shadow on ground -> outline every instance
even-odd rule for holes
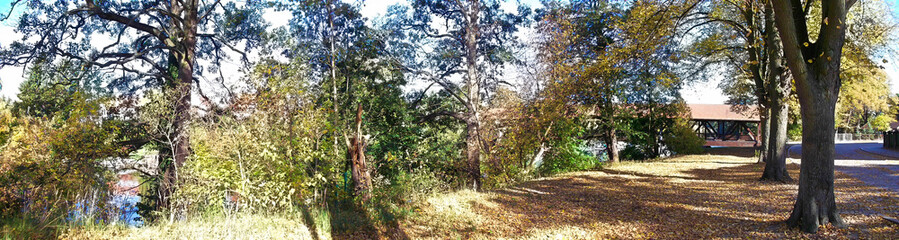
[[[735,162],[728,162],[719,168],[709,169],[682,167],[682,176],[660,177],[652,174],[612,169],[577,173],[522,183],[515,186],[478,195],[477,199],[464,202],[472,207],[477,216],[473,221],[427,228],[428,220],[422,219],[409,223],[409,235],[413,238],[446,238],[453,235],[462,238],[512,238],[535,239],[558,238],[574,239],[617,238],[686,239],[731,238],[877,238],[899,235],[899,228],[880,220],[875,213],[896,212],[897,198],[895,194],[881,191],[838,173],[836,183],[838,204],[844,213],[843,217],[851,225],[849,229],[822,228],[817,235],[806,235],[781,223],[788,217],[797,189],[796,183],[783,184],[758,181],[764,165],[752,163],[753,158]],[[798,178],[798,165],[792,164],[787,166],[792,177]],[[425,216],[435,219],[441,216]]]

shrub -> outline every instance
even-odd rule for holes
[[[118,147],[115,143],[118,133],[118,127],[114,121],[105,121],[96,114],[101,105],[96,101],[90,101],[79,97],[71,99],[73,108],[69,110],[67,119],[51,118],[38,118],[26,116],[15,120],[8,140],[0,149],[0,221],[6,222],[13,220],[23,229],[39,232],[52,231],[53,226],[69,223],[109,222],[118,219],[117,213],[106,209],[111,172],[103,165],[103,161],[109,158],[123,155],[126,150]],[[13,229],[3,228],[4,235],[22,236]]]
[[[684,119],[678,119],[665,136],[663,141],[667,148],[677,154],[699,154],[704,153],[704,148],[705,140],[697,136],[694,131],[689,125],[688,121]]]

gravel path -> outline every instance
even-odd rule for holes
[[[876,148],[882,145],[881,143],[871,142],[859,142],[857,143],[837,143],[835,146],[835,169],[851,176],[870,185],[890,190],[899,193],[899,160],[881,155],[872,154],[861,150],[863,148]],[[790,156],[796,158],[793,162],[800,163],[798,159],[801,155],[801,145],[795,145],[790,148]]]

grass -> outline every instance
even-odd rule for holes
[[[287,214],[270,215],[256,214],[237,214],[232,216],[210,217],[200,217],[184,221],[177,221],[171,222],[163,220],[159,223],[144,227],[137,228],[114,225],[107,226],[72,228],[63,233],[59,238],[64,239],[317,239],[329,239],[326,234],[320,233],[315,237],[299,215]]]

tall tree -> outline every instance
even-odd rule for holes
[[[768,115],[768,130],[766,142],[767,148],[765,166],[761,180],[767,180],[785,182],[793,180],[786,169],[786,153],[787,129],[789,113],[789,107],[787,101],[792,89],[792,80],[788,77],[788,73],[782,63],[781,45],[777,40],[775,29],[773,8],[769,0],[765,0],[764,5],[764,21],[765,25],[764,36],[765,55],[767,56],[767,75],[764,84],[766,98]]]
[[[803,231],[813,233],[817,231],[819,225],[830,223],[839,227],[845,226],[839,215],[835,201],[834,188],[834,128],[835,106],[842,83],[840,77],[841,57],[846,34],[845,26],[847,13],[856,0],[822,0],[820,16],[809,16],[808,12],[815,1],[786,0],[773,2],[775,19],[789,67],[795,80],[802,119],[802,162],[800,172],[799,191],[791,214],[786,223],[791,226],[800,226]],[[810,39],[808,17],[819,18],[821,23],[817,38]]]
[[[334,0],[325,1],[311,0],[296,2],[290,9],[294,15],[290,31],[294,37],[289,39],[288,57],[304,57],[311,68],[312,81],[316,83],[321,98],[318,103],[331,110],[329,116],[331,123],[328,137],[333,141],[329,149],[335,159],[345,158],[349,171],[352,175],[353,194],[366,202],[371,196],[371,161],[377,161],[389,152],[394,157],[405,155],[398,149],[408,147],[405,137],[384,133],[411,130],[403,126],[405,103],[401,98],[401,88],[406,83],[396,59],[388,49],[397,47],[388,44],[389,32],[366,26],[366,20],[359,11],[359,5],[347,2]],[[367,160],[366,152],[371,146],[376,159]],[[389,146],[390,141],[396,141],[394,146]],[[373,121],[378,119],[388,122]]]
[[[513,34],[525,23],[526,15],[530,12],[527,8],[519,7],[518,13],[508,13],[500,8],[500,0],[468,0],[450,1],[416,0],[412,2],[413,12],[397,13],[395,15],[403,18],[400,28],[408,31],[409,40],[417,47],[410,49],[416,53],[402,55],[409,58],[404,67],[411,76],[418,79],[423,79],[439,86],[463,106],[463,110],[442,110],[425,117],[429,118],[438,115],[447,115],[460,120],[466,124],[465,141],[465,154],[467,161],[467,173],[472,188],[480,190],[481,186],[481,159],[483,152],[483,142],[480,136],[483,106],[501,81],[499,77],[505,63],[515,60],[509,49],[516,45],[517,39]],[[462,78],[461,84],[455,80]]]
[[[163,173],[159,183],[159,206],[169,206],[169,195],[175,191],[176,171],[187,159],[190,154],[190,143],[187,128],[191,119],[191,102],[192,90],[199,87],[200,73],[207,71],[219,71],[219,76],[223,76],[219,64],[228,57],[229,52],[245,53],[241,50],[254,46],[264,26],[256,7],[249,3],[239,7],[234,2],[225,4],[221,1],[201,2],[197,0],[173,1],[97,1],[93,0],[75,1],[24,1],[18,0],[13,2],[13,8],[24,4],[27,8],[18,21],[17,31],[25,37],[0,51],[0,66],[19,66],[28,65],[39,59],[52,62],[59,58],[70,59],[109,78],[108,86],[117,88],[119,94],[132,94],[150,87],[158,87],[166,91],[176,92],[173,107],[177,116],[174,120],[173,144],[165,148],[171,148],[171,156],[160,162],[160,169]],[[104,46],[92,46],[92,40],[112,40]],[[202,58],[209,64],[205,68],[198,63]],[[238,43],[245,44],[242,48]]]
[[[772,9],[768,7],[769,0],[729,0],[725,1],[709,1],[697,11],[685,34],[699,34],[700,38],[692,44],[690,53],[700,60],[689,66],[700,66],[688,72],[703,71],[717,73],[721,69],[709,69],[710,66],[726,66],[725,78],[719,86],[729,98],[728,103],[733,104],[735,108],[745,110],[747,105],[757,105],[760,118],[758,141],[760,145],[759,162],[768,162],[762,176],[762,180],[787,181],[791,178],[787,174],[785,166],[785,136],[787,130],[778,128],[787,124],[787,119],[780,114],[785,111],[785,96],[789,96],[790,81],[782,64],[783,59],[777,38]],[[695,76],[705,76],[703,73]]]

